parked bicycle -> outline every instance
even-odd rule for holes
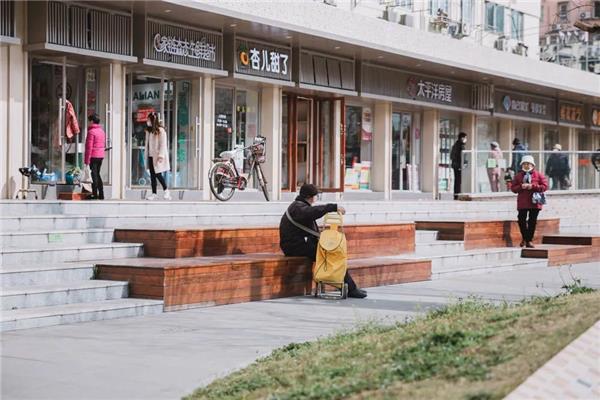
[[[213,159],[214,164],[209,171],[209,182],[211,191],[218,200],[223,201],[229,200],[234,194],[236,190],[245,190],[248,184],[248,179],[242,175],[236,166],[235,160],[244,159],[245,154],[248,153],[247,159],[250,166],[248,176],[252,176],[255,182],[257,182],[263,193],[266,200],[269,201],[267,183],[260,165],[266,161],[266,138],[258,135],[250,146],[237,148],[227,151],[221,152],[218,158]]]

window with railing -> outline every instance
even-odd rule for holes
[[[558,4],[558,15],[560,22],[567,22],[568,18],[567,19],[568,9],[568,2],[561,2],[559,3]]]
[[[499,33],[504,33],[504,21],[505,7],[491,2],[486,2],[486,20],[485,27],[487,31]]]
[[[524,14],[521,12],[512,9],[511,14],[511,38],[516,39],[523,42],[524,22]]]

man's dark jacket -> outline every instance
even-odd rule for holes
[[[304,256],[313,258],[316,256],[316,246],[318,239],[314,236],[297,227],[291,223],[285,214],[281,218],[279,229],[280,235],[280,247],[286,256]],[[319,230],[316,221],[327,213],[337,211],[337,204],[329,204],[316,206],[312,206],[303,198],[298,196],[292,204],[288,207],[288,211],[293,220],[299,224],[318,232]],[[307,254],[310,253],[314,252],[315,254]]]
[[[461,169],[462,167],[462,153],[465,149],[465,145],[460,138],[454,144],[452,147],[450,155],[451,163],[451,167],[454,169]]]

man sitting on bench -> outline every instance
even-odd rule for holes
[[[316,206],[312,205],[317,201],[319,190],[315,185],[309,184],[303,184],[300,190],[300,193],[287,209],[287,213],[283,215],[279,226],[280,236],[280,247],[286,256],[301,256],[310,258],[315,263],[316,257],[318,241],[318,237],[310,233],[310,231],[319,232],[316,220],[331,212],[339,212],[345,215],[345,209],[332,203]],[[356,298],[365,298],[367,295],[366,291],[359,289],[347,271],[344,280],[348,287],[348,296]],[[306,228],[306,231],[298,227],[288,218],[287,214],[298,224]]]

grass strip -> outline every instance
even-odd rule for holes
[[[493,305],[474,299],[468,299],[430,313],[409,323],[401,323],[391,326],[371,324],[313,342],[290,344],[244,368],[197,390],[185,399],[269,399],[273,400],[340,399],[397,399],[401,398],[422,399],[461,399],[478,400],[503,398],[548,360],[600,319],[600,293],[577,287],[567,295],[532,299],[516,304]]]

